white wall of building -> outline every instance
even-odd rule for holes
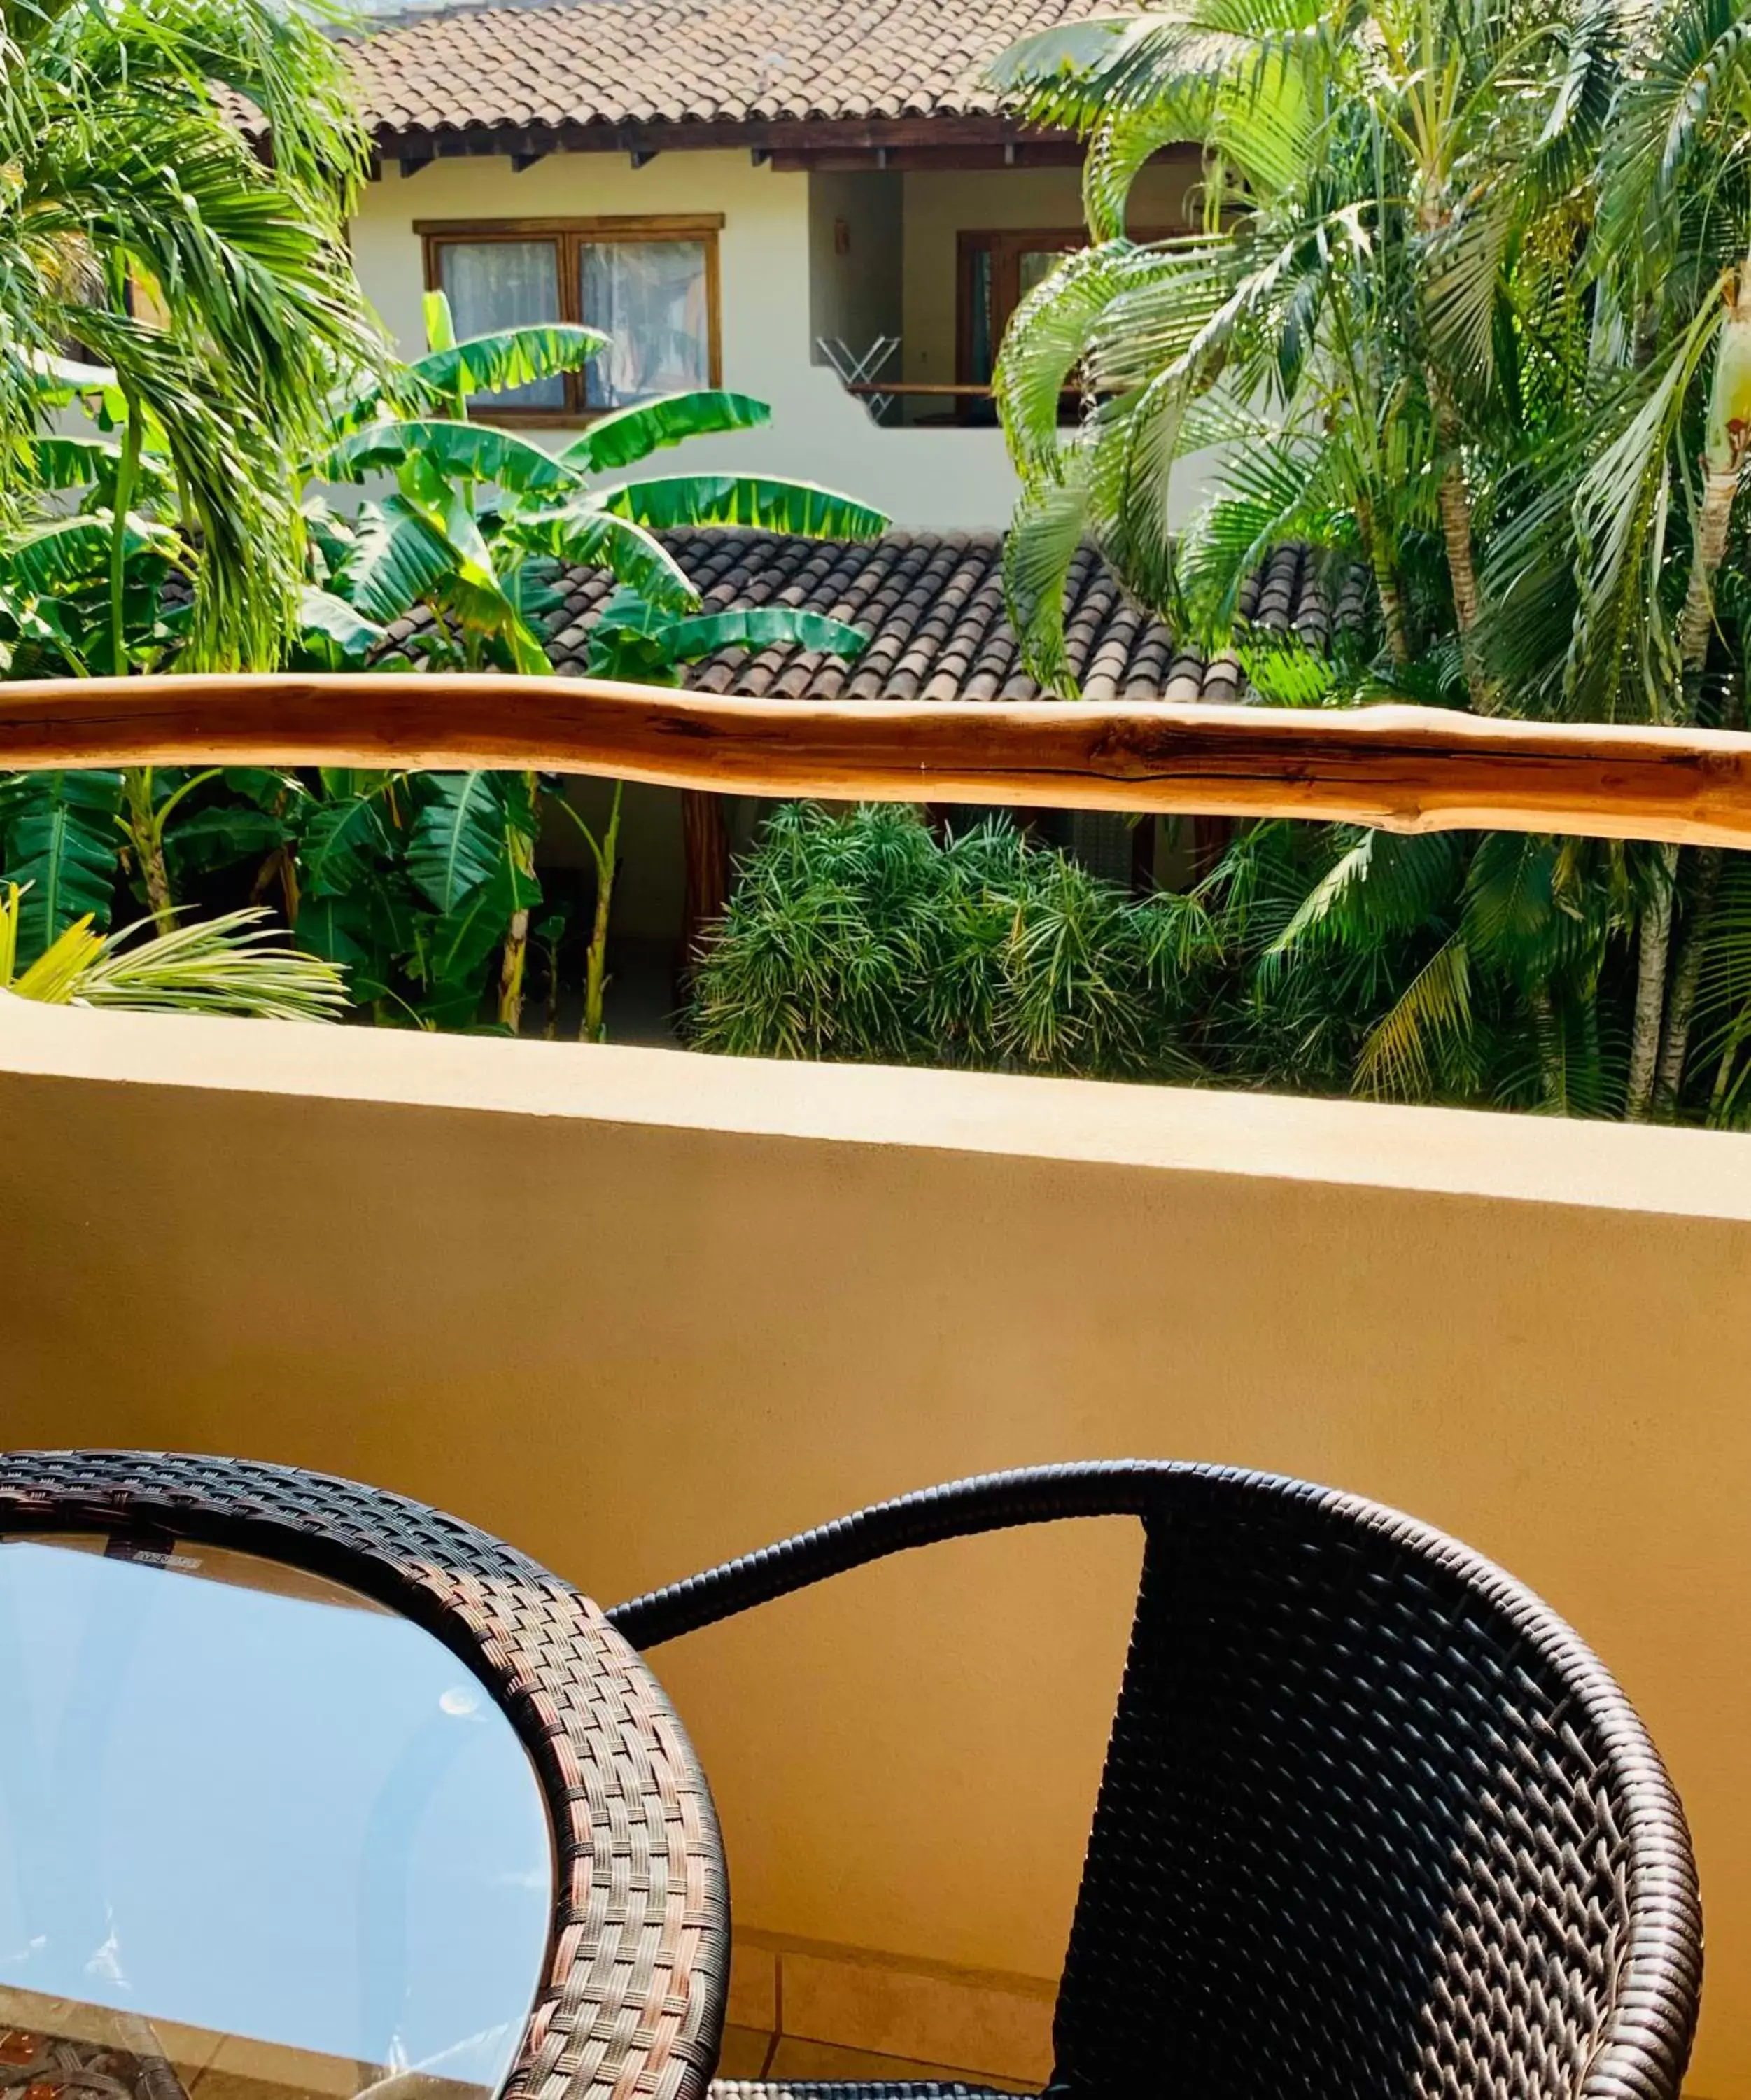
[[[622,154],[554,155],[518,174],[505,158],[444,158],[406,178],[392,162],[368,190],[353,226],[354,256],[367,293],[404,351],[422,347],[423,262],[417,221],[719,213],[723,384],[770,402],[774,414],[768,428],[690,443],[673,465],[795,476],[836,488],[887,511],[898,528],[942,532],[1002,530],[1019,491],[996,428],[880,427],[819,356],[818,338],[831,333],[860,346],[878,333],[900,333],[907,380],[954,379],[956,236],[962,228],[1074,227],[1081,222],[1078,175],[1073,169],[805,174],[755,166],[746,151],[668,152],[638,170]],[[1147,171],[1139,187],[1136,222],[1150,229],[1181,223],[1189,173],[1173,165]],[[1189,516],[1201,494],[1197,474],[1187,472],[1174,505],[1176,520]]]
[[[878,427],[828,367],[812,362],[814,311],[810,285],[810,178],[754,166],[747,152],[668,152],[637,170],[620,154],[555,155],[517,174],[505,158],[443,158],[408,178],[391,165],[368,190],[353,226],[354,256],[366,291],[397,341],[410,353],[421,346],[422,254],[416,221],[720,212],[723,384],[769,401],[774,414],[770,428],[693,443],[670,457],[677,465],[792,475],[837,488],[886,510],[900,529],[1001,530],[1017,492],[999,432],[994,430],[892,430]],[[840,313],[850,311],[849,282],[840,285]],[[833,212],[827,211],[826,238],[831,244]]]

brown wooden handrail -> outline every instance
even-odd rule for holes
[[[728,698],[561,677],[359,673],[232,675],[0,684],[0,770],[152,763],[262,763],[554,770],[722,792],[1348,820],[1399,832],[1492,827],[1751,847],[1751,735],[1522,722],[1398,705],[1318,712],[1195,704],[809,703]]]
[[[844,391],[859,396],[911,396],[994,398],[994,389],[989,382],[845,382]]]

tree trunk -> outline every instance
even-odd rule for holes
[[[682,972],[689,974],[698,958],[708,927],[722,916],[728,902],[730,887],[730,854],[723,797],[715,793],[683,790],[681,799],[685,845],[686,880],[682,951]]]
[[[559,942],[557,935],[547,950],[548,970],[542,1039],[551,1042],[557,1039],[559,1000],[561,988],[559,960]]]
[[[520,907],[513,912],[502,952],[497,1007],[497,1020],[513,1034],[520,1034],[530,915],[527,909]]]
[[[1372,505],[1365,498],[1359,498],[1356,504],[1357,518],[1379,602],[1389,654],[1395,666],[1402,668],[1410,664],[1411,653],[1401,595],[1390,551],[1377,531]]]
[[[1696,879],[1690,890],[1686,929],[1673,977],[1662,1048],[1656,1080],[1653,1109],[1662,1116],[1675,1110],[1682,1088],[1690,1033],[1708,940],[1724,866],[1724,850],[1718,847],[1704,847],[1696,853]]]
[[[1697,514],[1696,537],[1686,599],[1678,624],[1678,638],[1689,719],[1694,719],[1696,689],[1705,666],[1713,628],[1714,579],[1726,553],[1734,501],[1751,439],[1751,256],[1747,257],[1728,289],[1727,312],[1716,346],[1705,427],[1702,500]]]
[[[1742,1024],[1736,1021],[1730,1030],[1718,1061],[1706,1119],[1707,1127],[1720,1127],[1724,1107],[1731,1094],[1734,1070],[1745,1037]]]
[[[1702,501],[1699,509],[1691,569],[1678,630],[1682,687],[1677,712],[1683,723],[1694,721],[1713,629],[1714,580],[1727,549],[1734,501],[1751,438],[1751,258],[1748,258],[1728,289],[1728,311],[1717,345],[1705,422]],[[1631,1120],[1645,1120],[1654,1107],[1656,1077],[1662,1103],[1675,1101],[1682,1079],[1709,916],[1719,876],[1718,852],[1704,909],[1700,889],[1674,984],[1663,1053],[1660,1044],[1674,885],[1669,880],[1664,900],[1643,923],[1626,1111]],[[1676,874],[1677,849],[1662,849],[1669,877]],[[1644,1065],[1643,1057],[1650,1025],[1656,1041]]]
[[[513,911],[502,952],[497,1010],[498,1021],[514,1035],[520,1034],[527,956],[530,909],[520,906]],[[512,831],[509,850],[517,874],[534,880],[535,836],[517,829]],[[539,780],[533,774],[524,776],[531,812],[538,808]]]
[[[177,921],[161,836],[154,819],[152,801],[152,768],[127,768],[124,776],[128,814],[128,833],[146,895],[148,909],[160,933],[174,932]]]
[[[1448,457],[1438,488],[1438,506],[1469,697],[1475,712],[1492,715],[1499,710],[1499,695],[1483,670],[1475,632],[1481,610],[1481,593],[1477,575],[1472,537],[1469,495],[1459,452],[1458,419],[1445,401],[1444,390],[1436,389],[1437,422],[1440,442]]]
[[[606,964],[613,893],[617,870],[617,845],[624,783],[615,783],[609,821],[597,858],[598,889],[591,936],[587,955],[585,1002],[580,1040],[594,1043],[606,1041],[605,996],[608,982]]]
[[[1631,1121],[1647,1121],[1651,1110],[1661,1043],[1678,849],[1665,845],[1659,849],[1664,874],[1657,894],[1643,911],[1639,930],[1638,978],[1632,1025],[1630,1064],[1625,1093],[1625,1118]]]
[[[1538,1052],[1541,1091],[1545,1106],[1559,1114],[1567,1114],[1568,1090],[1562,1059],[1559,1024],[1548,984],[1540,983],[1532,986],[1527,996],[1533,1017]]]
[[[1698,513],[1697,540],[1686,598],[1678,625],[1678,641],[1687,686],[1699,680],[1705,666],[1714,623],[1714,580],[1726,554],[1740,470],[1737,460],[1724,472],[1705,467],[1702,499]],[[1687,717],[1695,718],[1694,695],[1687,691]]]
[[[1401,668],[1408,667],[1412,659],[1403,607],[1396,577],[1388,562],[1378,560],[1372,566],[1389,653],[1396,667]]]
[[[1499,697],[1484,673],[1475,633],[1482,605],[1473,545],[1469,493],[1464,474],[1459,417],[1444,376],[1431,366],[1427,369],[1427,382],[1443,468],[1437,489],[1438,509],[1471,710],[1484,715],[1497,712]],[[1425,240],[1433,245],[1451,227],[1452,214],[1440,195],[1427,186],[1430,175],[1426,170],[1418,216]]]

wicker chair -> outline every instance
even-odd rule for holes
[[[1438,1533],[1369,1502],[1286,1479],[1180,1463],[1136,1462],[1048,1467],[960,1482],[889,1502],[622,1605],[607,1616],[641,1649],[898,1551],[953,1537],[1065,1517],[1129,1514],[1145,1525],[1140,1594],[1056,2008],[1053,2093],[1087,2100],[1675,2100],[1689,2050],[1700,1976],[1700,1924],[1692,1860],[1680,1807],[1647,1736],[1613,1680],[1564,1622],[1496,1568]],[[937,2100],[963,2086],[718,2084],[718,2100]]]

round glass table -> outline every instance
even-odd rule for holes
[[[0,2091],[28,2100],[87,2093],[94,2100],[283,2100],[290,2090],[344,2100],[363,2091],[492,2093],[510,2071],[545,1976],[556,1887],[549,1816],[538,1776],[516,1729],[480,1680],[431,1632],[322,1574],[200,1540],[42,1532],[0,1538]]]

